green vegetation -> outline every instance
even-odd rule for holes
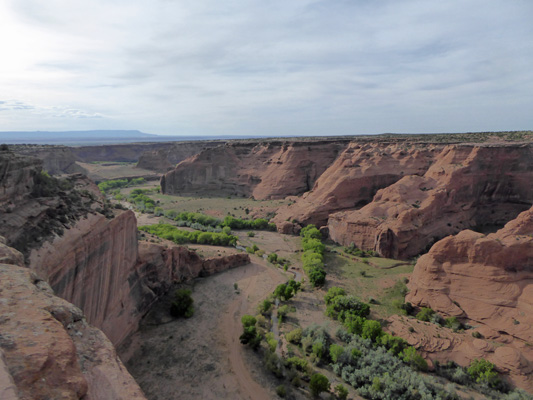
[[[278,285],[273,293],[274,298],[277,298],[281,300],[286,301],[293,297],[300,289],[302,283],[296,282],[293,278],[286,283]]]
[[[488,384],[492,387],[496,387],[499,382],[499,378],[498,374],[495,370],[495,365],[484,359],[474,359],[471,363],[467,370],[468,374],[470,375],[471,379],[478,383]]]
[[[164,239],[170,240],[178,244],[189,243],[206,244],[222,246],[234,246],[237,241],[237,237],[232,235],[228,235],[225,233],[203,232],[197,231],[190,232],[188,231],[180,230],[174,226],[169,224],[156,224],[152,225],[148,225],[140,226],[138,229],[160,237]]]
[[[311,283],[314,287],[323,285],[325,283],[326,273],[324,266],[324,258],[325,246],[321,241],[321,232],[313,225],[309,225],[301,230],[300,235],[302,238],[302,246],[304,251],[301,258],[303,263],[303,268],[308,276]]]
[[[248,315],[243,315],[241,320],[243,327],[243,332],[239,338],[241,343],[246,345],[247,344],[255,350],[259,348],[261,341],[261,335],[257,332],[256,325],[255,327],[257,321],[255,317]]]
[[[329,391],[330,387],[330,383],[328,379],[324,375],[320,374],[317,373],[312,376],[309,385],[312,395],[316,397],[320,395],[320,393],[324,392]]]
[[[145,179],[141,177],[141,178],[122,179],[110,180],[104,181],[98,184],[99,189],[104,193],[106,193],[113,189],[118,189],[132,186],[136,186],[141,185],[145,183]]]
[[[170,310],[170,314],[175,317],[181,317],[190,318],[194,314],[193,301],[191,296],[192,292],[188,289],[177,289],[174,295],[174,300],[171,304]]]

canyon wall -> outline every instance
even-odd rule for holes
[[[405,299],[415,305],[429,307],[446,316],[454,316],[468,320],[488,341],[483,348],[488,359],[496,364],[501,371],[509,373],[514,381],[522,387],[533,390],[533,352],[531,346],[533,336],[533,208],[524,212],[495,233],[486,235],[468,230],[463,231],[456,235],[447,237],[436,243],[427,254],[421,257],[416,265],[409,284],[410,292]]]
[[[299,195],[311,189],[319,177],[347,145],[348,140],[303,141],[234,142],[211,149],[205,150],[197,155],[179,163],[174,170],[164,175],[161,180],[162,193],[170,194],[209,194],[241,196],[246,197],[252,196],[256,199],[277,199],[292,195]]]
[[[0,398],[8,400],[55,399],[116,400],[145,399],[143,393],[119,359],[112,344],[102,332],[87,323],[81,310],[68,302],[55,296],[47,283],[37,278],[31,270],[19,264],[24,259],[21,253],[2,244],[0,248],[0,256],[2,260],[0,267],[0,323],[2,327],[0,338]]]
[[[21,154],[38,158],[42,161],[44,170],[53,175],[63,174],[86,173],[85,169],[76,163],[77,159],[72,152],[70,147],[62,146],[40,145],[16,145],[11,146],[17,154]]]
[[[436,155],[434,162],[423,176],[410,175],[377,192],[372,202],[358,210],[335,213],[330,216],[328,223],[330,238],[344,246],[353,243],[364,250],[373,250],[386,257],[406,259],[430,248],[432,244],[443,237],[470,228],[483,229],[492,225],[501,225],[510,220],[533,204],[533,188],[529,183],[533,177],[533,147],[529,145],[452,145],[446,147]]]
[[[431,164],[435,156],[443,146],[428,144],[412,145],[400,142],[384,142],[376,141],[366,143],[354,142],[350,143],[318,179],[311,190],[295,200],[294,204],[284,206],[277,210],[277,214],[273,222],[281,227],[285,220],[294,221],[301,226],[312,224],[319,226],[326,225],[330,214],[342,210],[359,208],[371,202],[377,190],[389,186],[407,175],[415,174],[420,175],[424,174]]]

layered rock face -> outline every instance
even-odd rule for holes
[[[82,311],[71,304],[55,296],[49,286],[44,282],[36,278],[28,268],[6,264],[0,264],[0,316],[1,331],[0,340],[0,398],[8,400],[52,399],[118,400],[123,399],[145,399],[141,390],[118,358],[112,344],[101,331],[86,323]]]
[[[137,165],[137,167],[163,173],[165,173],[174,168],[176,164],[199,153],[204,150],[224,145],[225,141],[220,141],[215,141],[180,142],[167,143],[167,146],[153,151],[144,152],[139,158]]]
[[[510,373],[513,380],[522,387],[533,390],[533,352],[531,346],[533,336],[533,208],[520,214],[517,218],[495,233],[487,235],[466,230],[455,236],[450,236],[436,243],[427,254],[421,257],[417,263],[409,284],[410,292],[406,299],[416,305],[429,307],[447,316],[455,316],[468,319],[469,323],[477,327],[489,341],[496,342],[498,346],[488,346],[486,351],[488,359],[495,363],[501,371]]]
[[[281,227],[285,220],[296,220],[299,225],[313,224],[320,226],[326,225],[330,214],[342,210],[359,208],[371,202],[378,189],[386,187],[394,183],[403,177],[412,174],[421,175],[425,173],[442,146],[425,144],[414,146],[403,143],[375,142],[352,142],[347,147],[324,172],[318,179],[311,190],[296,200],[294,204],[279,208],[273,222]]]
[[[377,193],[372,202],[359,210],[342,212],[331,215],[328,223],[329,233],[332,239],[344,245],[353,243],[358,247],[368,250],[374,250],[384,256],[394,258],[409,258],[427,249],[436,241],[445,236],[469,228],[503,224],[530,207],[533,202],[533,188],[529,183],[533,177],[532,147],[528,145],[487,146],[477,145],[453,145],[446,147],[437,155],[433,164],[423,176],[409,175]]]
[[[28,196],[33,191],[35,176],[39,173],[43,163],[32,157],[27,157],[19,156],[7,151],[0,151],[0,175],[1,179],[0,194],[0,204],[4,204],[13,208],[17,201]]]
[[[197,155],[182,162],[173,170],[164,175],[161,180],[162,193],[171,194],[187,194],[191,193],[245,196],[252,196],[257,199],[277,199],[292,195],[299,195],[311,189],[318,178],[344,148],[347,144],[346,140],[342,141],[281,142],[247,143],[232,143],[204,151]]]
[[[12,147],[17,154],[22,154],[38,158],[38,159],[42,160],[44,170],[53,175],[62,174],[86,173],[85,169],[77,164],[76,163],[77,159],[72,152],[70,147],[45,145],[17,145]]]

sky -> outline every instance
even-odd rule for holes
[[[374,134],[387,132],[408,133],[533,130],[533,1],[529,0],[372,0],[277,0],[263,1],[229,0],[1,0],[0,5],[0,131],[25,130],[137,129],[147,133],[177,135],[269,135],[273,136]]]

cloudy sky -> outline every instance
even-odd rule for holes
[[[229,0],[1,0],[0,11],[0,130],[138,129],[148,133],[182,135],[336,135],[393,132],[453,132],[533,129],[533,0],[458,0],[452,1],[402,0],[275,0],[263,1]]]

